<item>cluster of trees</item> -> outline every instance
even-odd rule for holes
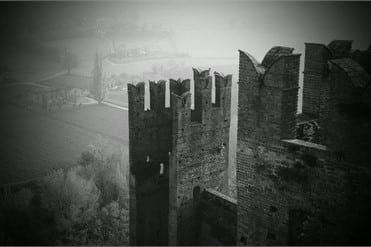
[[[90,149],[82,154],[77,166],[66,170],[55,170],[37,182],[33,188],[25,188],[17,192],[10,192],[3,194],[0,203],[0,245],[128,245],[128,188],[126,172],[122,152],[116,152],[107,151],[104,145],[92,145]]]
[[[89,90],[94,99],[96,100],[100,103],[104,100],[106,93],[106,87],[103,82],[103,74],[102,61],[102,57],[97,53],[96,53],[93,70],[92,72],[93,78],[92,83],[90,86]]]
[[[52,97],[48,97],[48,94],[46,93],[42,95],[42,99],[41,103],[42,109],[46,111],[61,110],[63,106],[67,105],[70,103],[68,102],[73,102],[73,106],[75,106],[77,105],[76,100],[77,102],[77,97],[73,95],[69,95],[65,92],[61,92],[56,95],[57,96]]]
[[[70,73],[71,75],[71,69],[76,67],[78,63],[78,61],[76,55],[75,55],[68,50],[66,48],[65,50],[62,57],[62,62],[63,68],[67,70],[69,75]]]

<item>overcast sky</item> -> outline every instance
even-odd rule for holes
[[[15,22],[26,21],[25,15],[29,15],[31,19],[45,17],[38,25],[45,25],[58,19],[83,17],[87,18],[127,16],[138,16],[140,21],[156,23],[160,23],[175,30],[175,40],[178,49],[188,52],[195,56],[237,56],[237,49],[249,50],[259,61],[271,46],[277,45],[292,46],[299,52],[303,52],[305,42],[313,42],[328,43],[334,39],[354,39],[354,47],[365,49],[371,42],[371,2],[265,2],[221,1],[140,1],[139,3],[133,2],[70,2],[66,3],[60,2],[38,3],[28,3],[21,13],[18,9],[11,11],[3,7],[18,4],[2,3],[2,7]]]
[[[354,47],[365,49],[371,42],[371,3],[337,2],[317,2],[313,3],[301,2],[228,2],[219,1],[218,5],[209,2],[199,3],[193,2],[189,3],[149,4],[142,4],[140,11],[140,17],[147,20],[158,21],[173,26],[176,30],[176,45],[196,55],[205,56],[236,56],[238,49],[248,50],[257,58],[261,60],[265,53],[271,46],[278,45],[295,47],[298,52],[303,52],[305,42],[329,43],[332,39],[354,39]]]

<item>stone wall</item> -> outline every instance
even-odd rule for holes
[[[296,116],[300,55],[296,54],[292,54],[292,49],[285,49],[290,50],[290,54],[284,54],[278,57],[266,67],[258,63],[252,56],[245,52],[240,51],[239,84],[239,105],[238,128],[237,169],[237,191],[238,203],[237,207],[238,215],[238,239],[241,244],[264,244],[265,242],[260,241],[261,235],[266,229],[253,226],[264,208],[254,204],[256,194],[251,190],[254,190],[257,177],[255,171],[251,168],[255,163],[255,154],[250,151],[252,145],[258,148],[268,145],[278,148],[282,138],[294,138],[296,135]]]
[[[320,44],[309,43],[305,43],[305,54],[304,71],[303,94],[303,107],[302,111],[303,113],[314,117],[318,117],[320,109],[321,97],[321,89],[326,72],[327,64],[328,61],[331,57],[331,52],[327,46]]]
[[[371,174],[369,169],[340,161],[335,154],[331,154],[324,146],[297,140],[283,141],[282,147],[245,143],[240,143],[241,150],[239,150],[238,159],[244,166],[243,172],[247,179],[241,182],[238,193],[239,204],[241,199],[246,202],[238,207],[239,224],[238,235],[239,244],[258,245],[319,245],[366,244],[370,233],[370,224],[367,220],[370,216],[370,198]]]
[[[169,80],[170,92],[165,91],[165,81],[149,82],[150,98],[150,110],[144,110],[145,86],[143,82],[135,85],[128,84],[129,101],[130,157],[130,235],[132,245],[192,245],[197,244],[197,209],[193,201],[194,191],[211,188],[224,193],[228,193],[228,154],[231,94],[231,75],[225,76],[215,72],[215,88],[212,88],[212,78],[209,74],[210,70],[202,71],[194,69],[195,95],[195,109],[191,110],[190,80]],[[165,97],[167,93],[171,94],[169,108],[165,108]],[[215,103],[211,100],[212,90],[216,92]]]
[[[371,106],[368,101],[369,95],[367,95],[367,90],[371,83],[371,78],[363,68],[355,61],[349,58],[331,60],[329,64],[329,74],[327,78],[327,82],[329,91],[326,106],[326,114],[321,114],[321,119],[324,138],[326,144],[343,159],[351,163],[365,166],[369,166],[370,162],[369,154],[371,151],[370,145],[371,137]]]
[[[191,101],[190,94],[184,94],[180,97],[172,93],[171,103],[175,106],[173,129],[174,136],[173,141],[173,151],[171,155],[170,175],[170,192],[169,245],[196,245],[198,232],[196,230],[197,218],[196,216],[197,210],[193,200],[195,190],[202,190],[206,188],[211,188],[224,193],[228,193],[228,152],[230,117],[231,75],[224,76],[215,72],[216,96],[216,102],[212,104],[211,95],[212,78],[209,74],[209,70],[203,71],[194,70],[195,94],[195,108],[193,112],[191,109]]]
[[[297,75],[300,61],[293,55],[282,55],[283,65],[279,65],[280,58],[268,68],[263,66],[246,53],[240,52],[238,137],[237,164],[237,240],[240,245],[348,245],[366,244],[370,242],[371,230],[369,219],[371,215],[371,169],[367,164],[369,160],[367,143],[371,141],[369,121],[370,105],[367,101],[369,78],[358,64],[347,59],[331,60],[334,65],[326,68],[326,76],[321,75],[321,85],[317,90],[325,87],[326,99],[322,102],[324,131],[328,146],[297,139],[291,135],[292,123],[296,123],[296,110],[297,94],[292,92],[298,82]],[[311,64],[323,69],[321,63]],[[338,57],[346,51],[348,45],[343,52],[337,52]],[[305,59],[312,59],[309,55]]]
[[[352,41],[348,40],[334,40],[327,45],[312,43],[305,43],[305,55],[304,72],[303,95],[303,113],[314,118],[321,118],[321,114],[325,110],[328,98],[328,82],[327,78],[329,73],[328,63],[332,59],[351,58],[359,63],[364,70],[369,73],[371,72],[371,49],[363,51],[357,50],[352,52]]]
[[[150,82],[150,110],[144,110],[145,84],[141,83],[136,85],[128,84],[129,104],[129,148],[130,170],[130,236],[132,245],[162,245],[167,244],[168,236],[167,225],[169,185],[168,168],[169,170],[169,152],[171,151],[172,139],[172,120],[171,109],[165,107],[165,82],[161,81],[157,83]],[[164,174],[160,174],[161,164],[164,166]]]
[[[208,189],[202,192],[199,198],[195,198],[198,204],[198,230],[198,245],[207,246],[232,246],[236,245],[237,223],[237,200],[231,198],[214,190]]]

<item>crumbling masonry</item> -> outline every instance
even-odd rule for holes
[[[194,69],[194,109],[191,108],[190,80],[169,80],[170,92],[166,90],[166,81],[149,82],[150,110],[144,110],[145,84],[128,85],[129,102],[130,152],[130,236],[132,245],[301,245],[371,244],[371,171],[369,154],[371,150],[371,90],[368,72],[370,67],[369,51],[351,51],[351,41],[334,41],[327,45],[306,43],[303,100],[303,114],[297,115],[300,54],[294,54],[292,48],[282,47],[273,47],[259,64],[248,52],[240,51],[239,80],[237,170],[237,200],[226,196],[228,189],[228,161],[231,91],[232,77],[215,73],[215,88],[213,88],[210,70],[201,71]],[[170,107],[165,108],[165,96],[170,94]],[[304,131],[314,124],[316,128],[309,132]],[[215,89],[215,103],[210,97]]]

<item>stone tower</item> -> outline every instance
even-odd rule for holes
[[[215,73],[215,88],[212,87],[212,78],[209,70],[200,71],[194,68],[195,98],[195,108],[191,110],[190,80],[170,80],[170,92],[166,91],[165,81],[149,82],[150,96],[150,110],[144,110],[145,84],[141,83],[134,85],[128,84],[129,103],[130,157],[130,237],[131,245],[193,245],[198,243],[198,231],[196,202],[204,188],[208,188],[223,192],[227,192],[228,178],[228,152],[230,117],[231,76]],[[170,93],[170,107],[165,109],[165,96]],[[215,103],[211,100],[212,90],[215,90]]]
[[[319,117],[325,142],[313,142],[296,138],[295,131],[300,54],[292,54],[292,49],[283,47],[275,47],[270,50],[260,64],[248,53],[240,51],[237,171],[237,242],[241,245],[367,245],[371,231],[369,220],[371,216],[371,174],[369,153],[371,136],[370,125],[371,114],[370,101],[370,77],[357,62],[344,56],[349,56],[349,42],[335,41],[327,47],[315,44],[307,44],[306,55],[306,72],[304,76],[304,100],[321,95],[309,104],[310,115]],[[307,82],[313,85],[306,86]],[[327,54],[333,58],[328,59]]]
[[[276,200],[267,195],[265,190],[272,190],[272,184],[260,179],[258,172],[260,168],[265,169],[271,161],[274,165],[279,164],[275,152],[280,152],[282,139],[293,139],[295,135],[300,54],[292,54],[293,49],[284,47],[273,47],[266,55],[260,65],[251,55],[246,52],[240,51],[239,79],[238,130],[237,165],[237,220],[237,241],[242,245],[257,245],[282,244],[282,242],[269,242],[269,239],[275,239],[280,226],[277,221],[270,219],[267,212],[272,204],[273,211],[279,207],[271,202]]]
[[[304,73],[303,96],[303,113],[314,118],[319,118],[321,107],[324,103],[321,99],[327,97],[323,93],[327,91],[326,78],[328,74],[327,64],[330,59],[349,57],[351,55],[352,41],[350,40],[334,40],[327,45],[312,43],[305,43],[305,54]]]

